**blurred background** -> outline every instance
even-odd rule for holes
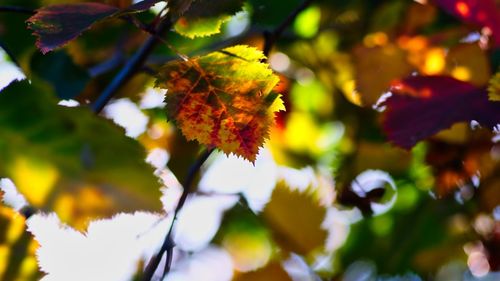
[[[214,153],[204,165],[195,192],[190,196],[177,221],[174,238],[176,245],[172,271],[164,280],[228,281],[289,280],[297,281],[338,280],[352,281],[391,280],[500,280],[500,136],[474,122],[457,123],[406,151],[388,142],[381,125],[383,114],[373,107],[394,81],[413,75],[445,75],[484,89],[498,69],[500,54],[490,41],[492,29],[456,16],[437,1],[384,0],[380,1],[325,1],[317,0],[299,14],[271,51],[268,62],[281,79],[275,91],[282,95],[287,111],[277,114],[277,122],[254,164],[237,157]],[[110,217],[116,205],[134,205],[135,196],[108,196],[99,181],[100,173],[75,179],[72,173],[53,165],[36,152],[25,154],[13,150],[0,166],[9,171],[1,182],[5,204],[0,205],[0,280],[41,280],[58,280],[64,270],[112,271],[122,266],[116,253],[129,256],[136,266],[121,276],[95,280],[138,280],[147,257],[160,243],[182,190],[180,185],[200,149],[198,144],[187,141],[166,117],[163,107],[165,91],[154,88],[150,72],[166,62],[177,58],[171,47],[160,44],[139,74],[134,76],[103,111],[103,115],[125,129],[126,136],[137,140],[147,150],[147,159],[163,182],[161,200],[165,214],[125,216],[119,221],[106,220],[91,230],[92,219]],[[34,46],[35,39],[26,28],[26,15],[0,11],[0,89],[25,76],[58,103],[57,108],[85,105],[96,99],[133,51],[143,42],[147,35],[129,23],[116,19],[100,23],[62,49],[43,55]],[[263,32],[273,30],[303,1],[297,0],[277,1],[247,0],[242,11],[224,21],[219,35],[190,39],[170,31],[165,38],[177,51],[190,56],[202,54],[235,44],[245,44],[262,48],[264,43]],[[11,207],[16,204],[23,206],[24,200],[13,195],[14,184],[32,206],[57,213],[58,218],[42,223],[32,223],[27,233],[25,219]],[[116,262],[99,266],[90,256],[78,255],[83,244],[50,243],[50,239],[71,237],[85,242],[86,251]],[[44,5],[83,1],[43,0],[0,0],[0,5],[14,5],[34,9]],[[136,245],[135,235],[116,249],[109,246],[124,233],[144,233],[152,229],[156,234]],[[104,165],[115,168],[125,157],[108,152]],[[151,20],[162,8],[160,4],[137,16],[144,21]],[[12,132],[29,135],[31,129],[23,129],[20,118],[12,122]],[[448,1],[465,14],[469,13],[469,1]],[[131,2],[126,0],[99,1],[126,8]],[[51,143],[51,135],[60,132],[49,131],[44,140]],[[120,170],[115,170],[116,183],[120,187]],[[48,250],[38,253],[39,263],[35,252],[46,245]],[[80,152],[80,161],[86,162],[85,153]],[[108,139],[110,149],[115,145],[114,139]],[[37,116],[28,110],[21,114]]]

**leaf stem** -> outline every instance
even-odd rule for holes
[[[0,12],[9,12],[22,14],[31,15],[35,14],[36,12],[35,10],[27,8],[14,6],[0,6]]]
[[[140,70],[143,64],[149,56],[159,41],[158,37],[165,31],[171,28],[173,23],[169,18],[164,19],[156,29],[156,33],[158,36],[150,36],[146,41],[126,63],[124,67],[120,71],[92,105],[91,108],[95,113],[101,112],[104,107],[124,84],[137,72]]]
[[[204,151],[192,165],[189,170],[187,175],[182,185],[183,187],[183,192],[175,209],[172,222],[166,235],[163,243],[158,253],[152,257],[145,269],[142,281],[149,281],[151,280],[159,265],[164,254],[166,253],[166,259],[165,268],[163,274],[163,278],[170,271],[173,257],[173,249],[175,246],[172,236],[173,232],[173,227],[177,219],[179,213],[182,209],[188,197],[192,190],[192,186],[195,178],[202,166],[214,150],[214,148],[211,148]]]
[[[274,30],[270,31],[264,32],[265,43],[264,44],[263,52],[266,57],[269,55],[270,51],[278,39],[282,34],[293,22],[299,13],[306,9],[314,0],[304,0],[301,5],[297,6],[296,9],[291,12]]]

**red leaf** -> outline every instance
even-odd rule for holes
[[[467,122],[475,120],[484,126],[492,128],[500,123],[500,103],[490,102],[485,88],[480,89],[466,82],[460,81],[448,76],[413,76],[393,84],[390,90],[392,95],[380,103],[386,108],[383,117],[383,128],[390,141],[399,146],[409,149],[419,141],[428,137],[458,122]]]
[[[37,42],[37,46],[44,54],[52,50],[65,44],[78,36],[84,31],[89,29],[92,24],[97,21],[103,19],[116,13],[119,9],[115,7],[98,3],[76,3],[74,4],[65,4],[49,6],[38,9],[36,14],[28,19],[28,27],[33,30],[33,34],[38,36]]]
[[[494,0],[436,0],[437,4],[445,10],[459,18],[465,22],[489,28],[491,30],[494,41],[494,47],[500,47],[500,10],[497,6]]]

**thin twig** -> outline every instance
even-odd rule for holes
[[[272,47],[273,47],[277,40],[282,34],[293,22],[299,13],[306,9],[314,0],[306,0],[289,14],[286,19],[283,20],[273,31],[269,31],[264,33],[265,41],[264,45],[263,52],[266,57],[268,56]]]
[[[35,14],[36,12],[35,10],[27,8],[14,6],[0,6],[0,12],[9,12],[22,14],[31,15]]]
[[[97,113],[101,112],[104,107],[116,93],[134,74],[140,70],[144,62],[149,56],[159,41],[157,37],[165,31],[171,28],[173,22],[168,18],[164,19],[156,29],[157,36],[150,36],[137,52],[128,60],[126,64],[92,105],[91,107],[94,112]]]
[[[124,54],[122,50],[116,50],[111,58],[108,59],[98,64],[87,69],[87,70],[91,77],[96,77],[103,74],[108,72],[118,67],[124,63],[125,59],[125,58]]]
[[[145,32],[154,37],[160,42],[162,43],[171,50],[180,58],[185,61],[189,59],[187,55],[183,54],[176,48],[167,41],[164,39],[152,29],[150,25],[147,25],[141,22],[138,18],[133,15],[127,15],[122,17],[122,18],[135,26],[139,29]]]
[[[151,280],[159,265],[164,254],[166,253],[167,257],[163,274],[164,277],[170,270],[172,262],[174,244],[172,236],[173,232],[173,227],[180,211],[183,207],[189,194],[191,193],[192,186],[195,178],[202,166],[214,150],[215,149],[211,148],[202,153],[190,168],[186,177],[183,183],[183,191],[178,203],[174,212],[173,219],[161,248],[157,254],[151,258],[144,272],[142,281],[149,281]]]

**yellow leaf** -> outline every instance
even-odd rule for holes
[[[277,184],[274,190],[270,201],[266,206],[263,212],[264,217],[272,230],[277,241],[284,249],[298,253],[302,255],[306,255],[323,246],[327,236],[327,232],[321,226],[327,210],[309,193],[290,189],[283,180]]]
[[[237,274],[233,280],[238,281],[290,281],[292,280],[286,271],[282,267],[278,262],[272,262],[265,267],[258,270],[238,275]]]
[[[497,72],[491,79],[489,83],[488,92],[489,96],[489,100],[494,101],[500,101],[500,72]]]

